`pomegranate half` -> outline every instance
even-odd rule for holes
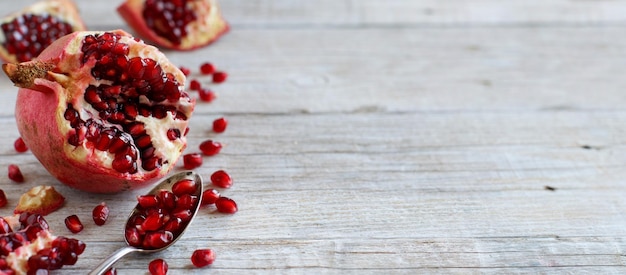
[[[228,30],[229,26],[222,16],[217,0],[128,0],[118,7],[118,12],[127,23],[142,37],[153,42],[158,46],[178,50],[192,50],[209,44],[217,39]]]
[[[0,19],[0,59],[6,62],[24,62],[38,56],[43,50],[57,39],[74,31],[82,31],[86,30],[85,26],[74,3],[70,0],[44,0],[34,4]]]
[[[60,181],[71,187],[90,192],[103,193],[112,193],[147,185],[161,178],[171,170],[186,146],[185,133],[196,102],[184,91],[185,75],[156,48],[146,44],[121,30],[101,32],[76,32],[63,37],[44,50],[39,57],[29,62],[17,64],[4,64],[2,68],[19,89],[15,113],[18,130],[25,143],[48,171]]]

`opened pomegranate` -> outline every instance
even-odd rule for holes
[[[0,58],[6,62],[21,62],[28,61],[39,55],[44,49],[57,39],[74,31],[81,31],[85,30],[85,26],[78,14],[77,8],[71,0],[46,0],[34,4],[18,12],[9,15],[0,20]]]
[[[85,248],[85,244],[81,241],[76,239],[63,237],[58,237],[51,234],[47,223],[43,216],[37,214],[23,213],[22,214],[8,217],[0,218],[0,274],[48,274],[42,271],[59,269],[66,265],[73,265],[78,261],[78,256],[84,252]]]
[[[118,12],[138,34],[160,46],[178,50],[190,50],[207,45],[214,41],[230,28],[224,20],[216,0],[128,0],[117,8]]]
[[[111,193],[143,186],[162,178],[175,164],[186,146],[185,131],[196,102],[184,91],[185,75],[154,47],[143,43],[121,30],[102,32],[76,32],[58,40],[41,53],[39,57],[30,62],[3,65],[4,71],[19,89],[15,113],[18,129],[27,146],[49,172],[59,180],[69,186],[89,192]]]

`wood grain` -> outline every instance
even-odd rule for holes
[[[464,1],[350,1],[346,0],[306,2],[253,0],[233,0],[220,3],[233,29],[216,44],[191,52],[165,52],[174,63],[194,68],[207,59],[230,73],[227,83],[212,86],[219,96],[215,103],[198,105],[191,122],[188,152],[210,137],[226,144],[221,154],[207,159],[197,171],[207,178],[216,169],[228,169],[236,183],[223,193],[239,202],[240,211],[233,216],[218,214],[213,207],[204,208],[180,243],[156,255],[131,255],[117,264],[119,274],[145,274],[148,262],[157,256],[168,260],[171,274],[422,274],[571,274],[621,274],[625,272],[626,230],[625,202],[626,154],[625,38],[626,4],[619,1],[566,0],[560,1],[488,0]],[[62,274],[84,274],[105,256],[123,245],[122,227],[135,198],[144,189],[116,195],[88,194],[62,186],[44,170],[32,154],[16,154],[11,144],[18,135],[13,117],[15,90],[3,75],[0,79],[0,168],[17,162],[28,180],[19,186],[0,176],[0,188],[6,191],[12,206],[26,189],[38,184],[54,184],[68,199],[65,207],[47,217],[56,233],[69,235],[61,220],[73,213],[88,221],[92,208],[102,200],[112,206],[112,217],[103,228],[85,221],[86,229],[76,236],[89,244],[76,266],[64,268]],[[121,0],[109,1],[77,1],[91,29],[126,28],[113,9]],[[219,255],[210,269],[191,269],[188,257],[195,248],[212,247]],[[221,115],[230,120],[228,131],[219,135],[210,132],[210,122]],[[0,3],[0,10],[15,10],[15,4]],[[12,207],[0,209],[0,215],[10,215]],[[192,75],[208,86],[210,79]]]

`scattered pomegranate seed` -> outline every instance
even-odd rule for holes
[[[172,187],[172,193],[178,197],[180,197],[186,194],[190,195],[194,194],[197,188],[197,183],[193,180],[188,179],[184,179],[175,183]]]
[[[226,171],[222,170],[218,170],[213,173],[210,178],[212,183],[217,186],[223,188],[229,188],[231,187],[233,182],[231,177]]]
[[[3,207],[7,205],[7,201],[8,202],[4,191],[0,189],[0,207]]]
[[[211,102],[216,99],[216,95],[212,90],[202,88],[198,90],[198,95],[200,100],[204,102]]]
[[[28,149],[26,145],[21,137],[20,137],[16,139],[14,143],[14,147],[16,151],[22,153],[28,151]]]
[[[197,267],[204,267],[210,265],[214,262],[215,258],[215,253],[210,249],[199,249],[194,251],[191,257],[192,264]]]
[[[223,147],[221,143],[216,141],[210,140],[206,140],[199,145],[199,148],[205,156],[212,156],[217,154],[221,151],[222,147]]]
[[[212,77],[212,81],[215,83],[221,83],[227,80],[228,74],[225,72],[218,71],[220,72],[215,72]]]
[[[165,260],[161,259],[155,259],[149,263],[149,271],[151,275],[166,275],[168,270],[168,265]]]
[[[213,131],[217,133],[221,133],[225,131],[228,124],[228,122],[225,118],[221,117],[213,121]]]
[[[201,205],[207,205],[214,204],[216,200],[220,197],[220,193],[218,190],[214,189],[208,189],[203,192],[202,197]]]
[[[65,224],[68,229],[73,233],[78,233],[82,231],[84,227],[83,226],[77,215],[72,215],[65,218]]]
[[[186,154],[183,156],[183,160],[184,168],[189,170],[194,169],[201,166],[203,162],[203,161],[202,157],[200,153],[189,153],[191,154]]]
[[[200,68],[200,72],[205,75],[209,75],[215,72],[215,68],[213,64],[206,62],[208,63],[205,63],[201,64]]]
[[[239,210],[235,201],[227,197],[222,197],[218,198],[215,202],[216,207],[218,211],[219,212],[227,214],[233,214],[235,213]]]
[[[8,177],[12,180],[16,182],[24,182],[24,178],[18,166],[14,164],[10,164],[8,167]]]
[[[186,76],[189,76],[191,72],[191,70],[189,68],[182,66],[178,68],[182,71],[181,72]]]
[[[92,217],[96,225],[100,226],[105,224],[108,218],[109,213],[109,209],[105,202],[102,202],[94,208],[92,212]]]
[[[201,84],[198,80],[194,79],[193,78],[190,82],[189,90],[193,90],[197,91],[201,89]]]

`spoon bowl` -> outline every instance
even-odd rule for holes
[[[172,190],[173,185],[182,180],[192,180],[195,184],[196,187],[192,195],[197,198],[192,206],[189,210],[191,211],[191,217],[187,222],[181,223],[182,228],[177,231],[170,242],[162,246],[155,248],[136,247],[131,245],[126,234],[123,235],[127,246],[121,248],[102,261],[89,275],[99,275],[103,274],[116,262],[124,256],[132,252],[152,253],[161,251],[169,247],[179,240],[193,220],[201,204],[203,188],[202,179],[200,175],[192,171],[184,171],[172,175],[167,178],[158,184],[145,195],[157,195],[163,190],[173,191]],[[134,216],[138,214],[141,210],[141,206],[138,203],[130,213],[125,224],[125,229],[131,227],[135,226],[132,222]]]

